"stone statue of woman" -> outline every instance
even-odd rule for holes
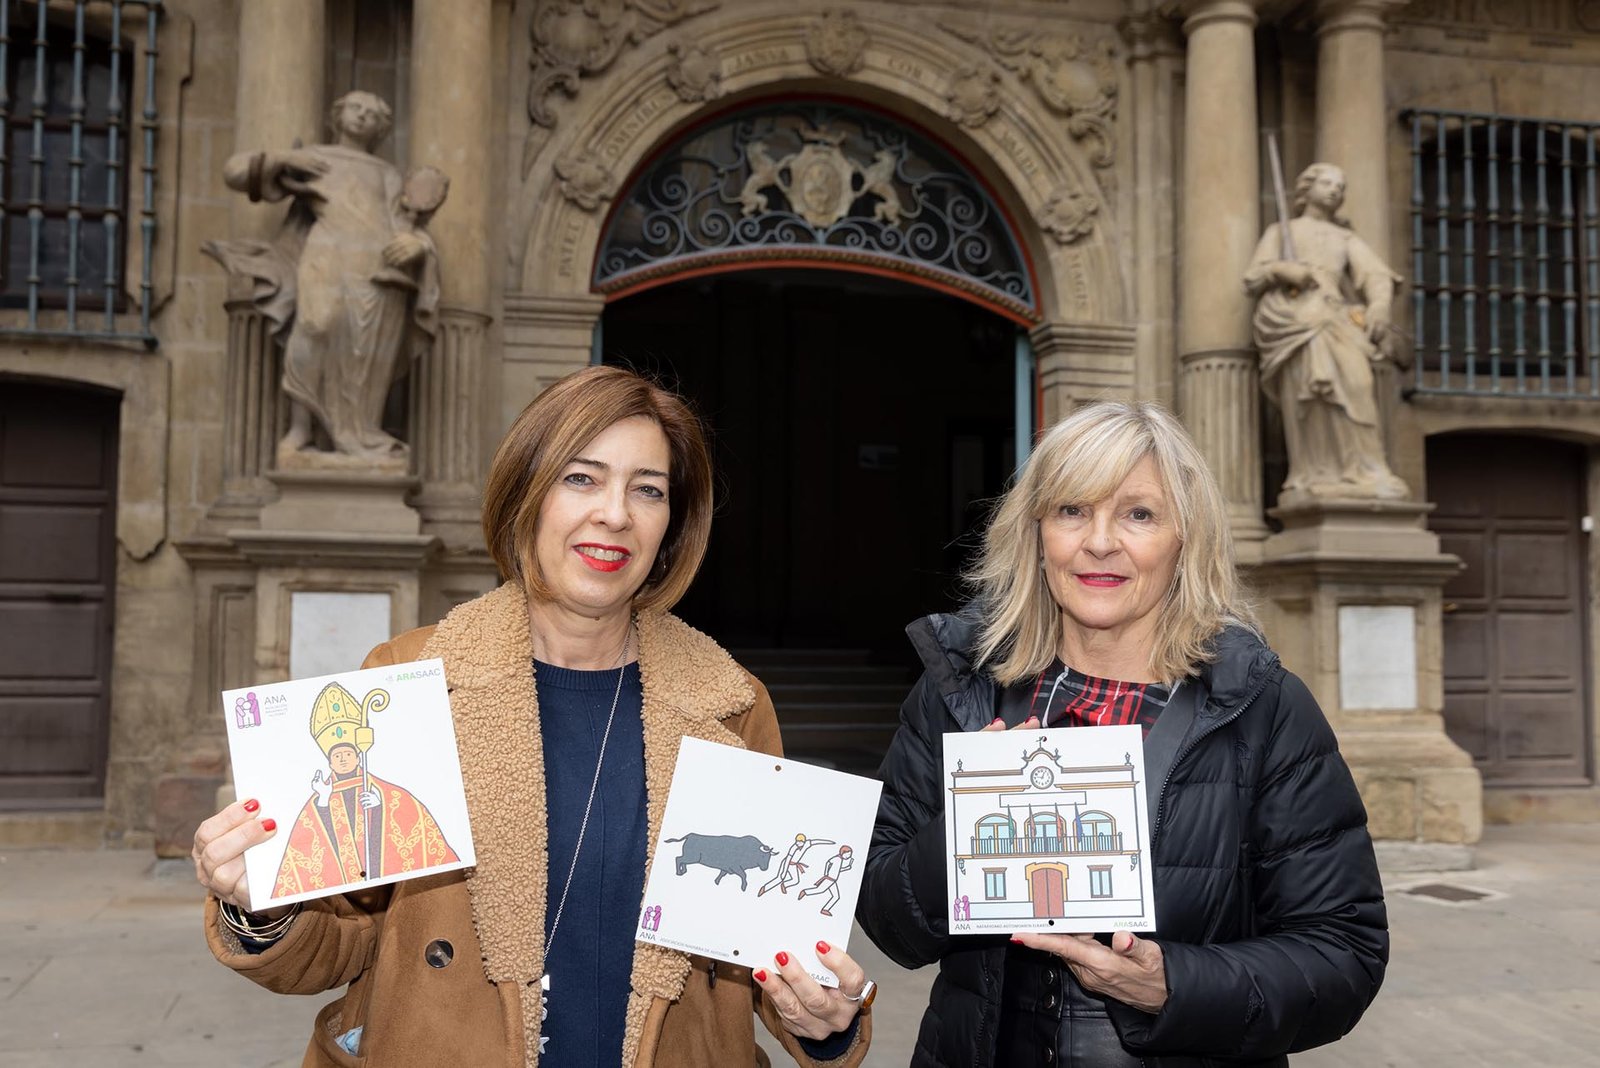
[[[330,111],[335,143],[286,150],[236,153],[224,166],[225,183],[256,201],[294,200],[276,241],[212,241],[204,249],[231,272],[252,280],[254,299],[284,347],[283,390],[290,399],[289,427],[278,447],[279,465],[318,464],[316,453],[327,454],[312,422],[320,426],[332,451],[367,469],[404,469],[407,447],[380,427],[389,388],[433,339],[439,299],[438,257],[424,225],[443,201],[448,182],[438,171],[423,167],[405,179],[396,167],[372,153],[393,124],[390,106],[374,94],[355,90],[339,98]]]
[[[1290,467],[1279,501],[1291,505],[1311,498],[1407,498],[1407,485],[1390,470],[1385,457],[1375,387],[1374,364],[1388,357],[1392,344],[1390,310],[1398,277],[1337,213],[1343,203],[1346,183],[1342,170],[1330,163],[1313,163],[1296,180],[1287,240],[1279,223],[1271,224],[1263,235],[1243,284],[1257,300],[1253,322],[1263,388],[1282,410]]]

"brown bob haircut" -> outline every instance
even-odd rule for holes
[[[617,421],[633,417],[648,417],[660,426],[670,445],[668,492],[670,518],[655,564],[634,599],[635,610],[668,610],[686,593],[703,559],[709,537],[713,508],[712,469],[702,424],[684,399],[629,370],[610,366],[591,366],[562,378],[539,394],[517,417],[497,449],[485,487],[482,522],[485,541],[503,577],[517,580],[531,597],[542,599],[551,595],[540,576],[535,553],[536,528],[544,499],[568,464],[600,433]]]

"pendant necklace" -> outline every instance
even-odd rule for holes
[[[571,864],[544,949],[546,968],[540,979],[541,997],[541,1029],[549,1014],[548,999],[552,984],[548,963],[566,901],[576,870],[600,777],[607,745],[618,706],[623,683],[626,674],[627,658],[634,627],[631,620],[619,659],[617,683],[599,750],[595,771],[586,803]],[[541,1033],[539,1055],[545,1054],[548,1038]]]

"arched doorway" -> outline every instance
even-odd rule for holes
[[[708,560],[680,612],[729,647],[773,690],[789,749],[846,766],[873,767],[888,739],[915,666],[902,629],[914,617],[960,605],[959,575],[969,561],[989,503],[1001,493],[1031,430],[1033,387],[1022,327],[1036,318],[1032,270],[1005,212],[979,180],[939,143],[889,116],[832,101],[762,103],[724,114],[681,135],[645,164],[612,211],[596,261],[594,287],[610,298],[601,325],[603,359],[659,374],[693,399],[713,430],[722,495]]]
[[[103,796],[108,736],[115,555],[115,526],[120,396],[112,391],[72,384],[0,377],[0,739],[0,808],[88,804]]]

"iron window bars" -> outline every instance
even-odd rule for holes
[[[1410,125],[1412,292],[1416,357],[1412,393],[1529,396],[1544,398],[1600,398],[1600,197],[1597,193],[1597,136],[1600,124],[1447,110],[1407,110],[1400,116]]]
[[[25,326],[0,313],[0,334],[138,342],[152,349],[156,343],[151,324],[157,133],[156,70],[162,0],[0,0],[0,289],[0,307],[26,310]],[[133,227],[127,196],[136,166],[142,187],[138,210],[139,280],[136,295],[124,281],[127,250]],[[137,66],[142,66],[142,105],[135,116],[132,97]],[[141,140],[138,162],[130,157],[135,135]],[[62,313],[41,321],[41,311]]]

